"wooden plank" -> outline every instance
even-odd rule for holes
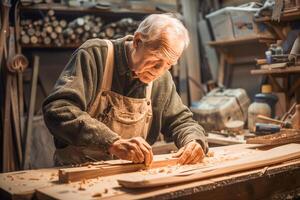
[[[259,42],[261,40],[265,40],[263,41],[269,42],[274,41],[274,38],[271,38],[259,36],[252,36],[250,37],[246,37],[237,39],[227,40],[220,40],[216,41],[208,42],[208,44],[215,47],[222,46],[234,46],[238,45],[251,43],[255,42]]]
[[[46,187],[52,186],[57,184],[58,176],[57,174],[58,170],[54,168],[52,169],[48,169],[32,170],[12,172],[8,173],[0,174],[0,199],[32,199],[33,196],[36,189]]]
[[[187,58],[186,52],[185,50],[182,54],[181,58],[179,60],[179,68],[180,66],[179,72],[180,70],[179,77],[179,94],[184,105],[189,106],[190,102],[189,100],[188,83],[187,65],[186,57]]]
[[[293,159],[300,158],[300,144],[290,144],[271,149],[266,151],[256,153],[251,156],[244,157],[236,160],[221,163],[221,164],[206,168],[192,171],[185,173],[171,174],[167,174],[164,176],[160,175],[160,176],[151,175],[147,176],[140,174],[129,174],[127,177],[118,179],[119,184],[127,188],[143,188],[154,187],[158,186],[175,184],[186,182],[194,181],[215,176],[218,176],[231,173],[263,167],[280,163]]]
[[[194,101],[198,101],[204,95],[203,90],[199,87],[201,87],[201,76],[200,55],[199,51],[200,53],[198,34],[197,30],[198,14],[199,1],[189,0],[182,0],[181,2],[184,21],[186,27],[189,32],[190,38],[190,44],[186,50],[186,59],[188,68],[187,72],[188,76],[189,89],[190,95],[190,103]]]
[[[212,133],[208,133],[208,135],[207,140],[209,144],[223,145],[227,145],[240,144],[246,143],[246,141],[242,139],[235,137],[227,136],[229,137],[227,137]]]
[[[249,138],[247,141],[248,144],[260,144],[275,145],[293,143],[300,142],[300,131],[299,131],[292,129],[283,129],[278,133],[268,135],[260,136],[252,138]]]
[[[262,75],[273,74],[281,74],[296,73],[300,73],[300,66],[292,66],[290,67],[289,67],[281,69],[275,69],[267,70],[265,69],[251,70],[251,74],[258,74]]]
[[[163,155],[155,155],[153,162],[150,167],[147,167],[143,164],[133,164],[132,162],[121,160],[107,161],[102,164],[95,163],[88,166],[59,169],[59,183],[66,183],[83,180],[83,179],[87,179],[105,176],[123,173],[127,173],[149,168],[156,168],[165,166],[170,165],[176,165],[178,158],[171,158],[172,154],[167,154]]]
[[[208,46],[208,42],[212,41],[212,38],[209,32],[209,29],[206,20],[200,20],[199,24],[198,22],[198,27],[199,37],[201,38],[201,42],[203,45],[205,50],[205,54],[208,60],[209,66],[211,71],[212,77],[215,82],[217,81],[218,74],[218,70],[219,66],[217,54],[214,48],[212,48],[209,44]]]
[[[297,11],[288,13],[289,12],[284,12],[280,19],[280,21],[288,21],[300,19],[300,10]],[[254,18],[254,21],[257,22],[272,22],[277,23],[274,21],[272,21],[270,16],[266,16],[264,17]]]
[[[30,102],[27,120],[26,129],[26,134],[24,139],[23,154],[23,169],[30,169],[30,156],[32,139],[33,119],[35,107],[36,94],[37,90],[37,85],[39,69],[39,56],[35,55],[34,54],[33,63],[34,61],[33,66],[32,78],[30,96]]]

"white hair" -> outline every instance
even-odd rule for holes
[[[165,56],[172,57],[173,53],[169,46],[172,42],[182,41],[184,50],[189,44],[189,37],[187,29],[183,25],[180,20],[175,17],[174,14],[166,13],[168,14],[154,14],[150,15],[143,20],[140,24],[135,33],[140,33],[142,42],[151,47],[155,51],[159,50],[163,52]]]

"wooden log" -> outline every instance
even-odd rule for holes
[[[38,42],[38,38],[35,36],[31,36],[30,39],[31,44],[37,44]]]
[[[66,183],[70,182],[79,181],[83,179],[87,179],[94,178],[101,176],[116,175],[114,174],[127,173],[142,170],[148,168],[143,164],[133,164],[132,162],[120,160],[115,160],[111,161],[108,161],[103,164],[98,164],[80,167],[59,169],[59,183]],[[170,153],[165,155],[158,155],[154,156],[154,161],[149,168],[156,168],[169,165],[176,165],[178,160],[177,158],[172,158]]]
[[[25,44],[29,44],[30,43],[30,39],[28,35],[23,35],[21,38],[22,43]]]
[[[47,45],[51,44],[51,38],[49,37],[44,37],[43,42],[46,46]]]
[[[59,24],[62,28],[65,28],[67,25],[67,21],[65,20],[61,20],[60,19]]]

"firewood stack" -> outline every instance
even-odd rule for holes
[[[124,18],[118,21],[105,24],[105,23],[101,17],[92,15],[86,15],[82,17],[79,17],[69,22],[63,19],[61,20],[57,19],[53,10],[49,10],[44,18],[36,20],[28,19],[21,20],[21,43],[25,45],[39,45],[58,46],[58,47],[66,45],[79,45],[90,38],[113,39],[119,38],[129,34],[133,34],[139,24],[139,21],[136,21],[130,18]]]

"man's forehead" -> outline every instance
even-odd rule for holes
[[[171,65],[173,65],[177,64],[177,59],[170,59],[167,57],[160,54],[162,53],[157,53],[152,55],[159,60],[162,60],[166,62]]]

